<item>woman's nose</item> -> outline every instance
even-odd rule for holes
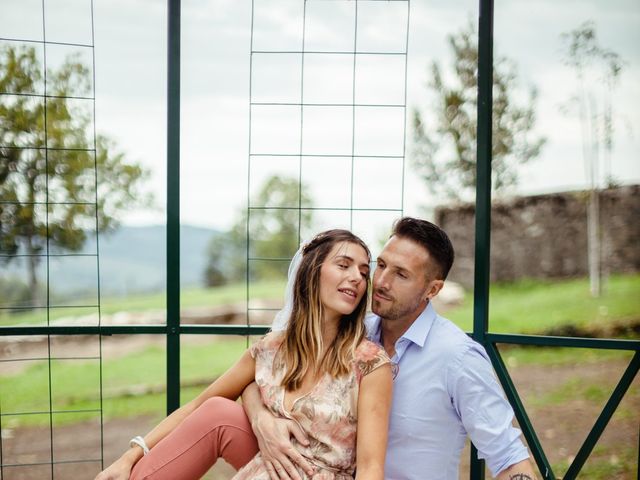
[[[362,280],[362,275],[359,269],[357,268],[350,268],[349,271],[349,280],[354,283],[360,283],[358,282]]]

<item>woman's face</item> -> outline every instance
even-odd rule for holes
[[[320,278],[320,299],[325,312],[325,319],[333,319],[337,320],[342,316],[352,313],[361,300],[366,290],[369,273],[369,258],[364,248],[356,243],[346,242],[341,242],[334,245],[321,267]]]

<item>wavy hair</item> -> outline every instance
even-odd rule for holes
[[[321,267],[336,244],[343,242],[355,244],[363,247],[370,262],[371,256],[369,249],[361,239],[347,230],[335,229],[323,232],[314,237],[303,249],[303,256],[295,279],[292,311],[285,334],[285,339],[278,353],[280,361],[284,362],[285,372],[282,383],[287,391],[296,390],[301,386],[304,377],[308,371],[325,371],[335,378],[348,372],[356,349],[365,336],[364,318],[367,304],[369,279],[366,280],[365,293],[353,312],[341,317],[337,334],[331,345],[323,346],[322,325],[324,310],[320,297],[320,279]]]

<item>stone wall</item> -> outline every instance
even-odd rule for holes
[[[495,201],[492,207],[491,278],[495,281],[510,281],[522,278],[558,278],[588,276],[587,247],[587,216],[588,192],[576,191],[515,198],[504,201]],[[600,212],[603,267],[610,272],[640,272],[640,185],[630,185],[600,191]],[[436,208],[436,223],[448,232],[456,252],[456,259],[449,278],[468,287],[473,285],[475,208],[472,204]]]

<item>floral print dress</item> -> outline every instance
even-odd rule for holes
[[[308,437],[310,445],[304,446],[292,439],[295,448],[315,466],[315,473],[310,477],[298,468],[300,476],[304,479],[323,480],[353,480],[356,463],[356,445],[357,405],[360,379],[377,368],[390,362],[388,357],[380,346],[368,340],[363,340],[356,350],[351,371],[347,374],[338,378],[333,378],[328,374],[323,375],[309,392],[297,398],[292,404],[291,411],[287,411],[284,405],[285,388],[280,385],[284,374],[284,364],[276,358],[276,354],[284,339],[283,331],[269,334],[252,346],[250,352],[255,361],[255,380],[259,387],[263,401],[269,410],[277,416],[295,420]],[[269,475],[259,452],[254,458],[233,477],[234,480],[254,479],[259,480],[269,480]]]

